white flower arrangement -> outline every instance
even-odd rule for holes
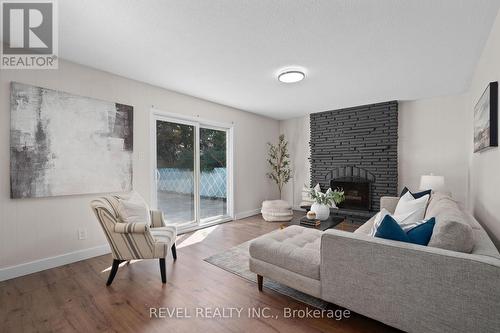
[[[333,206],[333,204],[337,205],[344,201],[345,197],[343,189],[339,188],[333,190],[330,188],[324,193],[320,191],[318,191],[314,188],[313,187],[310,191],[310,195],[313,200],[317,203],[322,205]]]

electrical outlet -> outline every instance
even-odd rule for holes
[[[78,240],[83,240],[87,239],[87,229],[85,228],[78,228]]]

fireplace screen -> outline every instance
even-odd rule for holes
[[[370,210],[370,182],[366,180],[362,179],[354,179],[350,177],[347,179],[336,179],[330,181],[330,186],[332,189],[341,188],[344,190],[345,196],[345,201],[341,204],[341,208],[350,209],[366,210]]]

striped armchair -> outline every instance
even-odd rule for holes
[[[111,284],[118,270],[120,263],[134,259],[159,259],[161,277],[163,283],[166,283],[166,273],[165,258],[168,253],[168,249],[171,248],[174,261],[177,259],[175,243],[177,232],[175,226],[169,226],[165,225],[162,212],[158,211],[150,211],[151,217],[151,226],[147,222],[129,223],[125,223],[121,221],[118,212],[118,204],[121,196],[107,196],[91,201],[91,207],[95,214],[103,229],[112,251],[113,261],[112,268],[107,283],[107,287]]]

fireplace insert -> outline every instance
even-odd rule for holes
[[[370,210],[371,206],[370,193],[370,182],[366,179],[355,177],[341,177],[343,178],[334,179],[330,181],[330,187],[333,189],[339,188],[343,189],[345,196],[345,200],[340,206],[340,208],[350,209],[365,210]]]

